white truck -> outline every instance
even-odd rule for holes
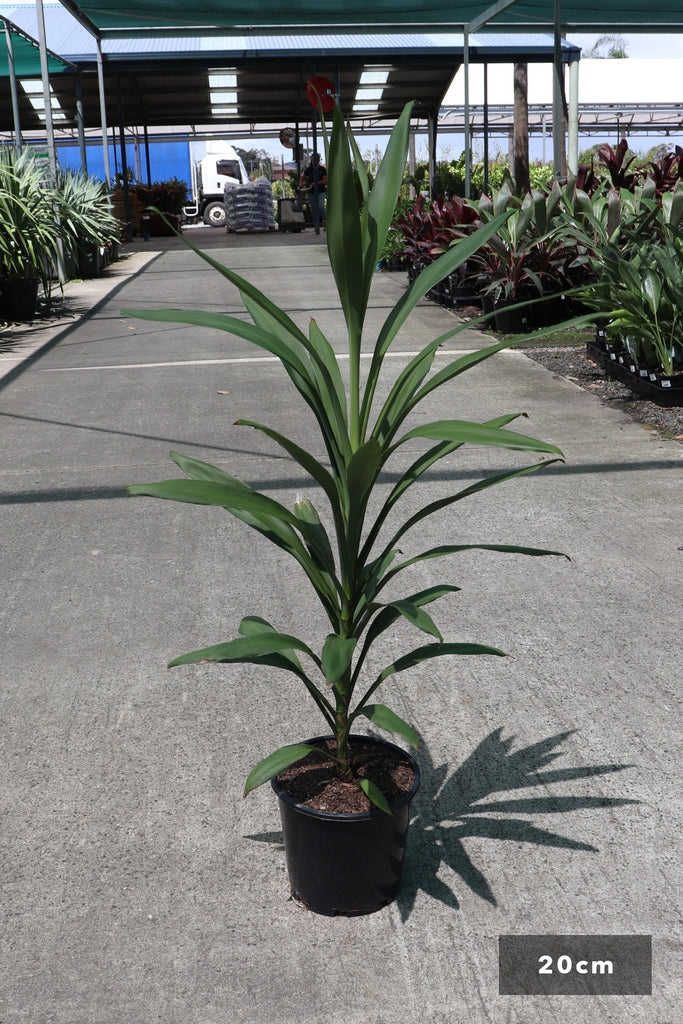
[[[212,140],[206,144],[207,154],[199,159],[191,160],[192,190],[193,204],[184,209],[185,216],[188,220],[201,219],[207,225],[215,227],[226,227],[226,212],[224,202],[224,190],[226,186],[239,186],[248,182],[248,175],[241,159],[233,147],[224,142]]]

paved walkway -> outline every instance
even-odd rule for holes
[[[72,321],[0,337],[5,377],[0,383],[0,534],[3,548],[0,885],[0,1021],[4,1024],[403,1024],[671,1024],[680,1019],[680,739],[683,451],[517,353],[504,353],[434,398],[432,415],[486,418],[508,411],[528,411],[527,431],[561,445],[568,463],[485,492],[422,531],[416,551],[445,540],[526,543],[565,550],[572,561],[471,554],[415,571],[416,589],[446,577],[464,589],[434,611],[446,637],[500,645],[510,658],[446,660],[394,679],[382,697],[421,731],[423,784],[411,833],[404,891],[396,904],[365,919],[319,919],[288,901],[277,807],[266,787],[242,801],[241,788],[249,766],[275,746],[307,735],[319,725],[293,684],[274,674],[209,666],[165,670],[173,655],[232,636],[242,613],[260,614],[291,631],[323,628],[311,596],[276,548],[265,553],[250,532],[219,511],[125,497],[124,484],[175,476],[169,448],[216,462],[289,504],[307,485],[296,468],[258,434],[233,426],[239,415],[268,422],[309,444],[313,433],[278,365],[228,334],[125,318],[120,309],[175,305],[235,311],[237,294],[185,247],[151,242],[111,267],[106,278],[68,289]],[[499,997],[498,936],[508,934],[652,934],[654,987],[652,997]],[[305,324],[314,315],[342,354],[344,331],[321,238],[196,233]],[[514,464],[519,456],[471,449],[454,455],[421,489],[419,498],[437,496],[489,469]],[[393,366],[453,322],[452,314],[425,301],[396,341]],[[376,327],[405,286],[401,275],[377,275],[370,319]],[[456,340],[461,349],[482,345],[481,336],[468,330]],[[377,652],[377,666],[394,657],[398,644]],[[17,367],[37,341],[50,346]]]

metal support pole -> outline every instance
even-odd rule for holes
[[[5,36],[6,40],[10,86],[14,128],[15,142],[15,146],[19,152],[22,148],[22,140],[16,76],[15,70],[13,46],[12,33],[9,25],[5,21]]]
[[[97,60],[98,80],[100,107],[100,114],[102,137],[104,170],[105,178],[108,188],[111,184],[111,178],[109,158],[108,130],[107,123],[102,50],[101,47],[101,41],[98,36],[96,40],[97,52]]]
[[[82,84],[81,75],[77,74],[75,81],[76,111],[77,126],[79,145],[81,170],[83,174],[87,174],[87,153],[84,126],[84,115],[82,95]]]
[[[48,154],[53,183],[56,181],[57,164],[52,113],[52,108],[48,64],[44,12],[42,0],[36,0],[36,8],[40,54],[41,72],[45,110],[44,111]]]
[[[150,156],[149,139],[147,124],[143,128],[144,134],[144,143],[146,167],[146,182],[148,187],[151,187],[152,182]]]
[[[562,99],[562,61],[561,38],[561,0],[554,0],[554,42],[553,105],[553,154],[554,174],[556,178],[561,177],[564,160],[564,133]]]
[[[42,0],[36,0],[36,9],[43,93],[45,108],[45,123],[48,153],[50,167],[51,185],[56,186],[57,182],[57,161],[52,114],[52,108],[49,76],[44,12]],[[58,206],[55,200],[53,209],[56,223],[60,230],[57,242],[57,275],[61,286],[66,280],[64,250],[61,232],[61,225]]]
[[[119,109],[119,125],[121,156],[121,163],[122,183],[126,224],[127,241],[133,241],[133,232],[128,177],[128,170],[125,137],[123,105],[121,94],[121,83],[120,76],[117,80],[118,103]]]
[[[570,62],[569,67],[569,106],[568,129],[568,153],[567,158],[568,168],[575,176],[578,172],[578,154],[579,150],[578,139],[579,104],[579,60]]]
[[[484,193],[488,195],[489,175],[489,120],[488,97],[488,65],[486,62],[483,69],[484,79],[484,108],[483,112],[484,150]]]
[[[464,138],[465,160],[465,197],[470,199],[471,191],[471,166],[472,160],[469,125],[470,117],[469,72],[469,33],[465,28],[463,36],[463,60],[464,82]]]
[[[428,144],[428,165],[429,187],[429,194],[431,198],[435,197],[436,160],[435,147],[435,139],[434,122],[435,116],[433,113],[428,115],[427,122]]]
[[[316,236],[320,234],[319,197],[319,179],[317,141],[317,111],[314,110],[312,120],[313,168],[313,201],[312,208],[314,228]]]

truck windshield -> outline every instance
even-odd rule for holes
[[[239,163],[237,160],[223,159],[217,161],[216,168],[218,174],[234,178],[240,181],[241,177]]]

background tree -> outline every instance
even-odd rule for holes
[[[623,36],[616,34],[609,34],[599,37],[590,49],[584,51],[582,55],[584,59],[623,59],[628,57],[627,41]]]
[[[515,63],[514,68],[514,129],[513,146],[514,160],[513,175],[515,186],[515,190],[518,195],[526,195],[530,190],[529,165],[528,89],[528,65],[524,63]]]
[[[264,150],[258,149],[252,149],[248,150],[237,148],[236,151],[241,158],[250,177],[255,177],[264,176],[272,181],[272,167],[273,157]]]

